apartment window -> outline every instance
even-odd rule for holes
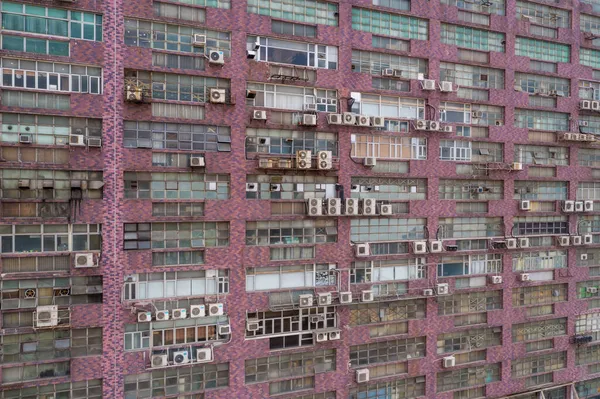
[[[464,86],[491,89],[504,89],[504,70],[470,65],[456,64],[455,63],[441,62],[440,67],[440,81],[450,81],[459,86]],[[469,3],[462,3],[464,4],[473,5]]]
[[[600,82],[596,82],[583,80],[579,80],[578,93],[579,98],[582,99],[596,100],[600,100]],[[597,116],[595,119],[596,124],[598,119]],[[597,127],[599,126],[594,126]]]
[[[212,50],[223,51],[226,56],[230,56],[231,46],[231,36],[229,32],[212,31],[212,30],[193,28],[188,26],[172,25],[156,22],[145,21],[133,19],[125,19],[125,45],[156,49],[154,50],[160,50],[175,51],[189,53],[194,53],[203,55]],[[197,46],[193,46],[193,39],[196,34],[206,35],[206,43],[205,47]]]
[[[337,238],[337,225],[335,220],[322,220],[269,221],[246,222],[246,245],[253,246],[287,245],[302,244],[314,244],[336,242]]]
[[[517,19],[526,19],[534,24],[558,28],[571,28],[570,12],[559,8],[551,7],[545,5],[532,3],[524,1],[517,1],[516,10],[516,15]]]
[[[382,36],[372,35],[372,44],[371,42],[373,48],[380,48],[390,50],[394,50],[404,52],[410,52],[410,41],[406,40],[401,40],[389,37]]]
[[[9,2],[2,2],[2,21],[3,29],[8,30],[45,35],[60,36],[72,39],[79,39],[95,41],[102,41],[102,15],[84,12],[39,6],[28,4],[21,4]]]
[[[204,215],[204,203],[200,202],[179,202],[175,203],[171,202],[162,203],[162,202],[152,203],[152,216],[159,217],[171,217],[175,216],[184,217],[198,217]]]
[[[202,57],[189,56],[178,54],[172,54],[157,52],[152,52],[152,65],[165,68],[184,69],[199,71],[205,70],[206,59]]]
[[[226,268],[217,271],[205,270],[141,273],[126,276],[124,287],[124,300],[141,300],[146,299],[169,298],[212,295],[219,294],[227,294],[229,291],[229,272]]]
[[[555,166],[560,165],[565,166],[569,164],[568,158],[569,154],[569,147],[553,147],[543,146],[523,145],[515,144],[514,158],[515,162],[519,162],[527,164],[540,165],[550,165]]]
[[[567,318],[559,318],[557,319],[553,319],[541,321],[516,324],[512,325],[512,332],[513,342],[520,342],[533,341],[556,336],[567,335]]]
[[[305,264],[303,265],[248,268],[246,270],[246,292],[272,290],[289,289],[311,287],[327,286],[336,284],[336,273],[335,264]]]
[[[576,262],[577,266],[586,267],[591,267],[600,264],[600,251],[596,249],[586,248],[582,248],[577,251]],[[587,255],[587,259],[581,259],[583,254]],[[590,269],[590,273],[591,271],[593,269]]]
[[[289,335],[295,333],[309,333],[310,339],[307,345],[313,345],[312,331],[320,329],[335,328],[337,325],[337,319],[335,307],[312,307],[293,310],[272,311],[263,311],[251,312],[247,314],[247,321],[256,321],[259,325],[258,331],[246,331],[246,338],[263,338],[271,336],[285,335],[298,341],[304,334],[296,335]],[[288,343],[282,347],[293,347]],[[295,346],[305,346],[297,343]],[[277,337],[271,338],[272,342]]]
[[[490,328],[482,328],[466,330],[438,335],[437,340],[437,354],[443,354],[455,352],[471,351],[501,345],[502,343],[502,327],[494,327]]]
[[[2,49],[4,50],[47,55],[62,56],[69,56],[70,52],[70,44],[68,41],[46,40],[45,39],[7,35],[1,35],[0,38],[2,41]]]
[[[247,175],[246,180],[247,183],[254,183],[256,191],[246,191],[246,199],[253,199],[290,200],[302,200],[310,198],[323,198],[331,196],[335,196],[335,188],[337,181],[337,177],[323,177],[315,175],[306,175],[302,176],[296,175]]]
[[[441,42],[447,44],[465,48],[483,51],[489,51],[504,52],[505,34],[491,31],[482,30],[464,26],[442,23],[441,28]]]
[[[589,49],[581,47],[579,57],[580,55],[580,64],[594,68],[597,68],[600,62],[600,50]]]
[[[75,224],[69,225],[63,224],[55,225],[45,224],[47,225],[0,225],[1,253],[45,252],[68,251],[99,251],[101,248],[101,225],[95,224]]]
[[[403,119],[423,119],[425,110],[425,102],[421,99],[401,97],[384,96],[367,94],[362,94],[360,102],[355,102],[352,108],[353,112],[371,116],[381,116],[386,118]],[[394,128],[394,125],[386,125],[385,130],[398,131],[399,128]]]
[[[396,136],[385,136],[361,134],[351,134],[351,141],[352,147],[351,152],[351,156],[360,158],[369,157],[373,157],[387,159],[427,160],[427,138],[400,137]]]
[[[0,198],[21,200],[26,199],[58,200],[81,199],[102,199],[103,172],[70,171],[21,169],[0,169]],[[69,203],[59,204],[51,201],[40,204],[40,215],[48,217],[58,214],[64,214],[64,209],[69,209]],[[19,182],[30,184],[27,189],[19,188]]]
[[[231,0],[170,0],[177,3],[183,3],[198,6],[205,7],[209,7],[225,9],[230,9]]]
[[[590,280],[577,283],[577,291],[579,299],[585,299],[598,297],[600,295],[596,292],[593,292],[587,289],[590,288],[600,288],[600,281],[596,280]],[[590,308],[595,307],[599,307],[597,306],[590,306]]]
[[[64,306],[93,303],[100,303],[102,300],[102,281],[100,276],[91,276],[88,277],[56,278],[33,280],[6,280],[1,284],[2,290],[0,301],[4,309],[34,308],[38,306],[53,305]]]
[[[246,153],[252,153],[295,156],[296,152],[300,150],[310,150],[315,156],[318,151],[332,151],[333,156],[338,156],[338,148],[337,133],[332,133],[284,130],[252,128],[246,129]]]
[[[597,392],[600,392],[600,378],[596,378],[594,379],[590,379],[578,382],[575,385],[579,398],[584,399],[593,399]],[[590,3],[589,1],[585,1],[585,3]]]
[[[407,219],[403,218],[385,219],[366,218],[362,219],[355,219],[351,220],[351,242],[372,242],[401,241],[422,239],[424,236],[424,227],[427,219]]]
[[[438,188],[439,192],[439,199],[452,200],[477,200],[481,201],[492,200],[499,200],[503,199],[504,186],[503,181],[465,180],[460,180],[440,179]]]
[[[153,1],[154,16],[159,17],[178,19],[195,22],[204,23],[205,21],[205,10],[198,8],[177,5]]]
[[[41,379],[55,378],[69,376],[70,374],[70,364],[69,360],[64,362],[56,362],[23,366],[9,367],[4,367],[2,371],[2,382],[5,384],[30,381]]]
[[[570,62],[570,46],[568,45],[534,39],[523,37],[516,37],[515,50],[515,54],[518,56],[522,56],[543,61],[554,62],[562,62],[566,63]]]
[[[319,112],[337,112],[338,107],[337,90],[330,90],[280,85],[248,82],[248,90],[252,90],[256,92],[256,98],[247,100],[247,106],[271,108],[276,108],[290,110],[303,111],[306,104],[316,104]]]
[[[167,252],[153,252],[152,257],[152,266],[170,266],[193,265],[199,265],[204,264],[204,252],[200,251],[171,251]]]
[[[472,149],[471,148],[471,142],[464,141],[458,140],[440,140],[440,160],[451,161],[465,161],[470,162],[471,160]]]
[[[406,39],[428,40],[428,34],[429,22],[426,20],[399,14],[395,14],[362,8],[352,7],[352,29],[356,30],[365,31],[374,34],[381,34]]]
[[[424,319],[426,315],[426,303],[425,299],[412,299],[407,300],[388,302],[382,302],[366,304],[358,304],[350,306],[350,326],[356,326],[380,323],[384,323],[398,321],[403,321],[420,319]]]
[[[561,216],[532,216],[530,217],[515,217],[513,225],[513,233],[517,235],[552,235],[569,234],[569,230],[568,226],[567,217]]]
[[[514,199],[519,200],[551,201],[562,200],[566,200],[568,195],[568,187],[567,182],[563,182],[520,180],[516,180],[514,183]]]
[[[535,305],[548,304],[565,301],[567,300],[567,284],[554,284],[552,285],[547,285],[513,288],[512,299],[513,307],[517,307]]]
[[[45,385],[41,386],[37,385],[32,387],[9,389],[4,389],[0,394],[0,398],[4,399],[27,398],[44,398],[49,397],[64,398],[62,397],[73,398],[102,399],[102,379],[95,379],[93,380],[87,380],[76,382]]]
[[[269,16],[275,18],[285,19],[305,23],[320,24],[334,26],[338,25],[338,4],[315,0],[249,0],[248,5],[247,12],[252,13]]]
[[[592,313],[580,315],[576,317],[575,324],[575,333],[580,334],[591,335],[596,342],[600,336],[600,313]]]
[[[83,135],[88,138],[93,137],[101,138],[102,134],[102,119],[75,118],[63,117],[59,116],[7,113],[2,113],[0,117],[1,122],[0,141],[11,143],[19,143],[19,135],[26,134],[31,138],[33,143],[40,145],[68,145],[70,134],[78,134]]]
[[[413,259],[390,260],[359,262],[353,262],[350,271],[350,284],[359,284],[384,281],[409,280],[423,279],[426,278],[426,268],[424,258],[411,258]]]
[[[461,10],[458,10],[458,19],[461,21],[474,24],[478,24],[488,26],[490,25],[490,16]]]
[[[281,21],[271,20],[271,29],[273,33],[289,35],[295,36],[312,37],[316,37],[317,33],[317,29],[316,26],[292,23]]]
[[[496,291],[486,291],[455,294],[448,296],[438,297],[438,315],[452,315],[468,313],[483,312],[493,310],[502,309],[502,293],[501,289]]]
[[[229,175],[208,175],[196,173],[161,173],[139,172],[124,172],[125,190],[125,197],[137,199],[192,199],[196,200],[205,199],[229,199],[230,181]]]
[[[576,348],[575,359],[575,365],[593,365],[596,367],[589,367],[590,374],[597,372],[598,363],[600,362],[600,345],[591,346],[587,346],[579,346]]]
[[[360,399],[364,398],[375,399],[386,399],[390,397],[390,395],[394,395],[394,399],[407,399],[425,396],[425,376],[412,378],[400,379],[378,383],[360,384],[356,387],[350,389],[348,399]]]
[[[180,119],[202,120],[205,112],[204,107],[193,105],[162,103],[153,102],[151,105],[152,113],[152,117],[175,118]]]
[[[183,150],[206,151],[231,151],[231,130],[229,126],[197,125],[173,123],[152,122],[134,121],[124,121],[124,146],[127,148],[143,148],[162,149]]]
[[[70,256],[46,256],[42,257],[32,256],[27,257],[3,258],[2,271],[7,274],[22,273],[60,272],[69,271],[71,267],[71,260]]]
[[[567,252],[563,250],[554,250],[550,251],[521,252],[512,254],[512,267],[513,271],[521,272],[543,270],[567,267]]]
[[[441,3],[444,4],[457,7],[462,10],[473,11],[479,13],[488,14],[505,15],[505,0],[501,0],[497,2],[493,2],[491,5],[485,4],[474,3],[457,0],[442,0]]]
[[[437,373],[437,392],[443,392],[462,388],[466,388],[478,385],[483,385],[492,382],[500,380],[500,363],[496,363],[494,364],[487,364],[483,366],[464,368],[456,370]]]
[[[126,223],[124,226],[124,250],[149,249],[197,248],[210,247],[224,247],[229,245],[229,222],[223,222],[164,223]]]
[[[352,69],[354,72],[365,73],[381,76],[383,69],[396,69],[401,71],[403,79],[417,79],[420,73],[427,77],[428,71],[428,59],[415,58],[390,54],[373,52],[358,50],[352,50]]]
[[[504,111],[502,107],[490,106],[477,104],[442,102],[440,105],[440,121],[450,123],[488,125],[495,125],[502,124],[504,120]]]
[[[561,97],[570,97],[570,80],[558,77],[538,75],[516,72],[515,75],[515,87],[520,87],[522,91],[534,95],[548,95],[552,94]]]
[[[262,358],[245,360],[245,383],[250,384],[273,380],[282,378],[297,377],[332,371],[336,371],[336,353],[335,349],[329,349],[310,352],[295,353],[288,355],[278,355]]]
[[[536,374],[549,372],[562,369],[566,367],[566,351],[562,352],[552,353],[524,358],[514,359],[511,366],[511,372],[513,379]]]
[[[256,61],[291,65],[305,67],[309,67],[330,69],[337,70],[338,60],[338,48],[334,46],[321,45],[312,43],[305,43],[265,37],[247,36],[247,46],[254,47],[255,42],[259,42],[261,46],[257,53]]]
[[[427,183],[426,179],[405,179],[383,178],[353,177],[351,181],[351,198],[373,198],[379,200],[384,200],[389,201],[426,199]]]
[[[24,108],[46,109],[59,110],[69,110],[71,107],[69,95],[56,94],[38,93],[19,91],[3,91],[2,101],[2,105]]]
[[[600,183],[593,181],[590,182],[579,182],[577,188],[576,200],[595,200],[600,199]]]
[[[421,358],[425,356],[425,337],[419,337],[415,338],[410,338],[387,341],[383,341],[361,345],[350,346],[350,361],[351,367],[356,367],[396,361],[405,361],[409,359]]]
[[[279,395],[284,393],[288,393],[303,390],[314,389],[315,385],[315,381],[314,377],[305,377],[303,378],[298,378],[290,380],[274,382],[269,384],[269,393],[272,395]]]
[[[216,364],[194,365],[188,367],[184,367],[156,370],[149,372],[139,374],[127,375],[124,378],[124,394],[126,399],[139,399],[165,396],[173,394],[180,395],[184,393],[200,391],[201,390],[227,387],[229,384],[229,363]]]
[[[479,238],[503,236],[504,227],[502,218],[498,217],[477,217],[473,218],[439,218],[440,234],[440,238],[451,239]]]
[[[437,267],[437,277],[449,277],[465,275],[490,274],[491,273],[497,274],[502,273],[502,254],[485,254],[481,255],[448,256],[442,257],[440,262]]]
[[[516,127],[538,130],[563,131],[569,131],[569,114],[545,111],[541,111],[524,109],[515,109],[515,118],[514,122]]]

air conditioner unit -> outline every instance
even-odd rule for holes
[[[529,273],[521,273],[519,276],[519,280],[522,282],[524,282],[531,281],[531,277]]]
[[[342,124],[342,115],[340,114],[328,114],[327,117],[328,124],[334,125],[338,125]]]
[[[585,261],[589,260],[588,259],[588,254],[584,253],[580,254],[580,260]]]
[[[26,144],[31,144],[32,142],[32,136],[28,134],[20,134],[19,137],[19,143]]]
[[[359,383],[363,383],[368,382],[370,378],[369,375],[369,369],[357,369],[356,372],[356,382]]]
[[[557,245],[562,246],[569,246],[570,242],[570,237],[568,236],[561,236],[557,237]]]
[[[502,284],[503,280],[502,276],[491,276],[491,283],[494,284]]]
[[[517,239],[513,238],[508,238],[506,241],[507,250],[508,249],[516,249],[517,247]]]
[[[370,248],[369,243],[359,243],[361,244],[356,244],[355,250],[357,258],[358,257],[362,257],[371,255],[370,254]]]
[[[352,293],[350,292],[340,292],[339,295],[339,300],[341,304],[347,304],[352,303]]]
[[[387,69],[382,69],[381,72],[382,76],[394,76],[394,69],[386,68]]]
[[[224,52],[222,51],[210,51],[209,56],[209,62],[215,64],[224,64]]]
[[[186,319],[187,317],[187,309],[185,308],[182,308],[178,309],[174,309],[172,318],[175,319]]]
[[[521,201],[520,202],[520,210],[527,211],[531,210],[531,202],[528,200],[523,200]]]
[[[421,81],[422,89],[425,90],[431,91],[432,90],[436,90],[436,81],[432,79],[425,79]]]
[[[575,201],[574,211],[577,212],[583,212],[584,210],[584,205],[583,201]]]
[[[173,363],[176,364],[185,364],[189,363],[190,359],[189,358],[189,352],[184,350],[185,351],[177,351],[173,353]]]
[[[312,111],[316,112],[318,109],[317,104],[315,103],[308,103],[304,104],[304,111]]]
[[[433,289],[425,289],[422,291],[422,295],[425,296],[433,296],[434,294],[434,293]]]
[[[490,241],[490,247],[493,249],[507,249],[508,247],[508,245],[506,241],[504,240],[500,240],[498,241]]]
[[[95,267],[98,265],[94,263],[94,257],[93,253],[76,253],[74,256],[74,267],[77,268],[82,268]]]
[[[211,362],[213,360],[212,349],[210,348],[200,348],[196,349],[196,362],[201,363]]]
[[[293,165],[292,163],[292,159],[278,159],[278,167],[284,169],[291,169]]]
[[[214,304],[209,304],[209,310],[208,315],[211,316],[219,316],[224,314],[224,308],[223,303],[212,303]]]
[[[572,245],[577,246],[582,245],[583,241],[582,236],[571,236],[571,243]]]
[[[579,104],[580,105],[580,109],[586,110],[590,110],[591,108],[591,101],[589,100],[581,100]]]
[[[333,331],[329,332],[329,334],[328,338],[330,341],[339,340],[341,339],[341,331],[337,330],[335,331]]]
[[[385,120],[383,117],[377,116],[375,116],[370,118],[372,127],[385,127]]]
[[[372,167],[376,166],[377,162],[377,159],[374,157],[366,157],[364,160],[364,166],[371,167]]]
[[[333,216],[337,216],[341,215],[341,204],[342,202],[340,198],[327,198],[325,201],[325,205],[327,213],[327,215]]]
[[[152,355],[151,358],[151,367],[153,368],[157,368],[166,367],[168,364],[168,355]]]
[[[344,112],[342,118],[343,124],[348,125],[355,125],[356,123],[356,115],[350,112]]]
[[[230,335],[231,333],[231,326],[228,324],[224,324],[226,325],[218,325],[218,334],[221,335]]]
[[[377,215],[377,207],[376,200],[372,198],[366,198],[362,200],[362,214],[365,215],[374,216],[372,215]]]
[[[225,103],[226,98],[226,91],[225,89],[221,89],[211,88],[209,91],[209,99],[210,103]]]
[[[143,91],[139,88],[138,88],[131,86],[127,86],[126,91],[126,100],[132,102],[139,102],[143,101]]]
[[[453,83],[448,81],[442,81],[440,84],[440,91],[445,92],[453,92]]]
[[[299,307],[311,307],[313,304],[313,295],[309,294],[304,294],[299,296]]]
[[[600,102],[598,101],[591,101],[591,109],[595,111],[599,111],[600,109]]]
[[[403,75],[403,71],[399,69],[394,69],[394,77],[401,78]]]
[[[593,244],[593,236],[591,234],[587,234],[583,236],[583,241],[585,245],[588,245]]]
[[[447,125],[443,126],[441,130],[444,132],[449,133],[453,132],[453,127],[450,125]]]
[[[428,121],[428,130],[433,131],[439,131],[440,129],[440,122],[431,120],[432,121]]]
[[[317,168],[321,170],[327,170],[332,169],[332,151],[318,151],[317,154]]]
[[[586,287],[586,293],[595,294],[599,293],[598,292],[598,287]]]
[[[87,142],[88,147],[102,147],[102,140],[101,138],[93,137],[88,137]]]
[[[53,327],[58,325],[58,307],[55,305],[47,305],[45,306],[38,306],[36,309],[35,328]]]
[[[348,215],[358,215],[359,213],[359,199],[353,198],[346,198],[345,201],[345,214]]]
[[[332,302],[332,294],[329,292],[325,293],[318,293],[317,296],[318,300],[318,304],[319,306],[330,305]]]
[[[578,137],[574,134],[570,133],[563,133],[561,137],[563,141],[564,140],[569,141],[576,140],[577,138]]]
[[[196,46],[205,46],[206,44],[206,35],[198,34],[194,34],[193,39],[193,45]]]
[[[72,146],[85,146],[85,139],[84,135],[72,134],[71,134],[69,138],[69,145]]]
[[[302,124],[306,126],[316,126],[317,124],[317,115],[311,114],[303,114],[303,119]]]
[[[569,200],[567,200],[563,202],[562,208],[563,212],[569,213],[574,212],[575,206],[575,201]]]
[[[518,162],[514,162],[516,163],[513,163],[511,169],[515,171],[519,171],[523,170],[523,164]]]
[[[165,321],[169,320],[169,311],[167,310],[161,310],[156,312],[155,317],[156,321]]]
[[[315,341],[318,342],[324,342],[328,340],[328,334],[325,332],[315,332],[314,335]]]
[[[246,183],[246,192],[257,192],[258,190],[258,184],[256,183]]]
[[[280,192],[281,190],[281,184],[270,184],[269,190],[271,191],[269,192]]]
[[[311,216],[319,216],[323,215],[323,203],[322,199],[318,198],[311,198],[307,200],[308,211],[308,215]]]
[[[362,291],[361,298],[362,302],[372,302],[374,299],[373,291],[369,290]]]
[[[436,289],[437,295],[445,295],[449,294],[449,285],[446,283],[440,283],[436,285]]]
[[[205,167],[205,160],[204,156],[196,156],[192,155],[191,157],[190,155],[190,167]]]
[[[472,118],[478,119],[483,117],[483,112],[481,111],[472,111],[471,114]]]
[[[267,115],[266,111],[262,110],[254,110],[253,113],[252,119],[255,120],[267,120]]]
[[[417,241],[413,242],[413,253],[418,254],[423,254],[427,253],[427,245],[426,241]]]
[[[246,324],[246,327],[247,331],[254,332],[260,330],[260,325],[258,321],[259,320],[248,320]]]
[[[367,127],[371,126],[370,117],[365,115],[358,115],[356,119],[357,119],[356,123],[358,126]]]
[[[439,253],[443,252],[444,248],[443,247],[443,242],[440,240],[433,240],[429,242],[429,251],[432,253]]]
[[[190,317],[193,318],[205,317],[206,313],[205,312],[205,305],[190,305]]]
[[[153,319],[152,318],[151,312],[138,312],[137,315],[137,321],[140,322],[149,322]]]
[[[296,152],[296,167],[299,169],[310,169],[312,165],[311,160],[312,154],[310,150],[300,150]]]
[[[578,123],[579,126],[587,127],[589,124],[589,122],[584,120],[579,120]]]
[[[456,364],[456,358],[453,356],[443,357],[443,367],[446,368],[450,368],[455,366]]]
[[[529,238],[525,237],[520,237],[518,241],[519,248],[529,248],[530,244],[529,242]]]
[[[417,120],[415,124],[415,129],[418,130],[427,130],[428,128],[428,121],[426,120]]]

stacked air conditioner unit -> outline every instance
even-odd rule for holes
[[[323,200],[320,198],[311,198],[307,200],[308,214],[310,216],[321,216],[323,213]]]
[[[312,154],[310,150],[300,150],[296,152],[296,167],[299,169],[310,169],[311,167],[311,160]]]
[[[341,214],[341,199],[339,198],[328,198],[324,201],[326,202],[326,207],[327,215],[332,216],[340,216]]]
[[[317,154],[317,168],[321,170],[327,170],[332,169],[332,151],[318,151]]]
[[[362,214],[365,215],[371,215],[369,216],[377,215],[377,207],[376,200],[372,198],[366,198],[362,200]]]
[[[346,198],[345,201],[345,214],[348,215],[359,215],[359,201],[361,200],[354,198]]]

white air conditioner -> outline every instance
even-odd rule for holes
[[[210,347],[208,348],[200,348],[196,349],[196,362],[201,363],[211,362],[213,359],[212,349]]]
[[[332,302],[332,294],[329,292],[325,293],[318,293],[317,296],[318,300],[318,304],[319,306],[330,305]]]
[[[246,192],[257,192],[258,190],[258,184],[256,183],[246,183]]]
[[[141,88],[139,88],[132,86],[127,86],[126,89],[126,100],[132,102],[139,102],[143,101],[143,92]]]
[[[168,310],[161,310],[156,312],[155,317],[156,321],[165,321],[169,320],[169,315],[170,315]]]
[[[530,276],[531,277],[529,273],[521,273],[519,276],[519,280],[522,282],[532,281],[531,280]]]
[[[512,165],[511,169],[515,171],[519,171],[523,170],[523,164],[519,162],[514,162]]]
[[[425,289],[422,291],[422,295],[425,296],[433,296],[434,294],[434,293],[433,289]]]
[[[193,39],[193,46],[198,46],[202,47],[206,45],[206,35],[198,34],[194,34]]]
[[[382,69],[381,72],[382,76],[387,76],[389,77],[394,76],[394,69],[388,68],[384,68],[386,69]]]
[[[356,123],[356,115],[350,112],[344,112],[342,118],[343,124],[348,125],[355,125]]]
[[[598,101],[591,101],[591,109],[595,111],[599,111],[600,109],[600,102]]]
[[[374,300],[374,296],[373,291],[369,290],[362,291],[361,298],[362,302],[371,302]]]
[[[430,121],[428,121],[428,130],[433,131],[439,131],[440,129],[440,122],[432,120]]]
[[[260,325],[258,321],[259,320],[253,319],[255,320],[248,320],[246,324],[246,327],[247,331],[254,332],[260,330]]]
[[[218,335],[230,335],[231,333],[231,327],[229,324],[225,324],[223,325],[218,325]]]
[[[339,295],[339,300],[341,304],[347,304],[352,303],[352,292],[340,292]]]
[[[365,215],[371,215],[369,216],[377,215],[377,207],[376,200],[372,198],[366,198],[362,200],[362,214]]]
[[[189,358],[189,352],[185,350],[181,351],[177,351],[173,353],[173,363],[176,364],[185,364],[189,363],[190,359]]]
[[[137,315],[137,321],[140,322],[149,322],[153,319],[152,318],[151,312],[138,312]]]
[[[450,368],[455,366],[456,364],[456,358],[453,356],[443,357],[443,367],[446,368]]]
[[[327,117],[328,124],[334,125],[338,125],[342,124],[342,115],[340,114],[328,114]]]
[[[358,215],[359,213],[359,199],[353,198],[346,198],[345,201],[345,214],[348,215]]]
[[[190,305],[190,317],[193,318],[205,317],[206,314],[205,309],[205,305]]]
[[[318,109],[317,104],[315,103],[305,103],[304,106],[304,111],[312,111],[316,112]]]
[[[302,125],[307,126],[316,126],[317,124],[317,115],[311,114],[303,114],[303,116]]]
[[[313,304],[313,295],[309,294],[303,294],[299,296],[299,307],[311,307]]]
[[[422,89],[425,90],[431,91],[432,90],[436,90],[436,81],[432,79],[425,79],[421,81]]]
[[[205,167],[205,160],[204,156],[196,156],[192,155],[191,157],[190,155],[190,167]]]
[[[571,236],[571,243],[572,245],[577,246],[582,245],[583,241],[582,236]]]
[[[587,212],[592,212],[594,209],[594,201],[588,200],[586,201],[584,201],[584,211]]]
[[[58,325],[58,307],[55,305],[47,305],[45,306],[38,306],[36,309],[35,326],[36,328],[53,327]]]
[[[88,147],[102,147],[102,140],[101,138],[93,137],[88,137],[87,141]]]
[[[69,145],[72,146],[85,146],[85,139],[84,135],[75,134],[71,134],[69,138]]]
[[[378,116],[375,116],[370,118],[371,120],[371,126],[374,127],[384,127],[385,125],[385,119],[382,117]]]
[[[377,160],[375,157],[366,157],[364,160],[364,165],[368,167],[372,167],[376,166]]]
[[[569,246],[570,242],[570,237],[568,236],[561,236],[557,237],[557,244],[560,246]]]
[[[315,341],[318,342],[326,342],[328,339],[328,334],[325,332],[315,332],[314,335]]]
[[[371,125],[370,121],[370,117],[365,115],[358,115],[356,119],[356,124],[359,126],[365,127],[369,127]]]
[[[599,293],[598,292],[598,287],[586,287],[586,293],[595,294]]]
[[[218,64],[224,64],[224,52],[222,51],[210,51],[209,56],[209,63]]]
[[[502,276],[491,276],[491,283],[494,284],[502,284],[503,280]]]
[[[280,192],[281,190],[281,184],[270,184],[269,190],[271,191],[269,192]]]
[[[174,309],[172,313],[172,318],[175,319],[186,319],[187,317],[187,309],[185,308],[180,308],[178,309]]]
[[[453,132],[453,127],[450,125],[447,125],[443,126],[441,130],[444,132],[449,133]]]
[[[308,215],[311,216],[319,216],[323,214],[323,203],[322,199],[318,198],[311,198],[307,200],[308,211]]]
[[[506,241],[507,249],[516,249],[517,247],[517,239],[513,238],[508,238]]]
[[[357,369],[356,372],[356,382],[359,383],[363,383],[368,382],[370,378],[369,373],[369,369]]]
[[[225,103],[226,98],[226,91],[225,89],[221,89],[211,88],[209,91],[209,99],[210,103],[220,104]]]
[[[562,210],[567,213],[574,212],[575,206],[575,201],[569,200],[565,200],[567,201],[563,201]]]
[[[453,83],[448,81],[442,81],[440,84],[440,91],[445,92],[453,92]]]
[[[429,251],[432,253],[439,253],[443,252],[443,242],[440,240],[433,240],[429,242]]]
[[[589,100],[581,100],[579,104],[580,105],[580,109],[586,110],[590,110],[591,108],[591,101]]]
[[[589,260],[588,259],[588,254],[584,253],[580,254],[580,260],[585,261]]]
[[[521,200],[520,203],[520,210],[527,211],[531,210],[531,201],[529,200]]]
[[[312,165],[311,160],[312,154],[310,150],[298,150],[296,153],[296,167],[299,169],[310,169]]]
[[[380,215],[389,216],[389,215],[393,215],[393,208],[391,204],[382,204],[380,207]]]
[[[415,129],[418,130],[427,130],[429,125],[427,120],[417,120],[415,123]]]
[[[355,249],[355,253],[357,257],[362,257],[369,256],[370,254],[370,247],[369,243],[359,243],[361,244],[356,244]]]
[[[529,248],[530,244],[529,239],[528,237],[520,237],[518,240],[519,249],[520,248]]]
[[[24,144],[31,144],[32,142],[32,136],[29,134],[19,134],[19,143]]]
[[[209,304],[209,310],[208,315],[211,316],[219,316],[224,314],[224,308],[223,303],[212,303],[214,304]]]
[[[413,242],[413,253],[418,254],[423,254],[427,253],[427,245],[426,241],[417,241]]]
[[[340,340],[341,338],[341,331],[337,330],[335,331],[333,331],[329,332],[328,339],[328,340],[332,341],[336,340]]]
[[[445,295],[449,294],[449,285],[446,283],[439,283],[436,285],[436,289],[437,295]]]
[[[255,120],[267,120],[267,115],[266,111],[262,110],[254,110],[253,113],[252,119]]]
[[[583,236],[583,240],[585,245],[588,245],[593,244],[593,236],[591,234],[587,234]]]
[[[151,358],[151,367],[153,368],[157,368],[166,367],[168,364],[168,355],[152,355]]]
[[[483,112],[481,111],[472,111],[471,114],[472,118],[478,119],[483,117]]]
[[[327,170],[332,169],[332,151],[318,151],[317,154],[317,168],[321,170]]]
[[[582,201],[575,201],[574,211],[577,212],[583,212],[584,210],[584,202]]]
[[[82,268],[95,267],[98,265],[94,263],[94,254],[92,253],[75,253],[74,258],[74,267],[77,268]]]

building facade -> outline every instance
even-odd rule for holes
[[[0,398],[167,398],[198,399],[247,398],[340,399],[600,398],[600,145],[600,1],[467,0],[136,0],[2,0],[0,139]]]

